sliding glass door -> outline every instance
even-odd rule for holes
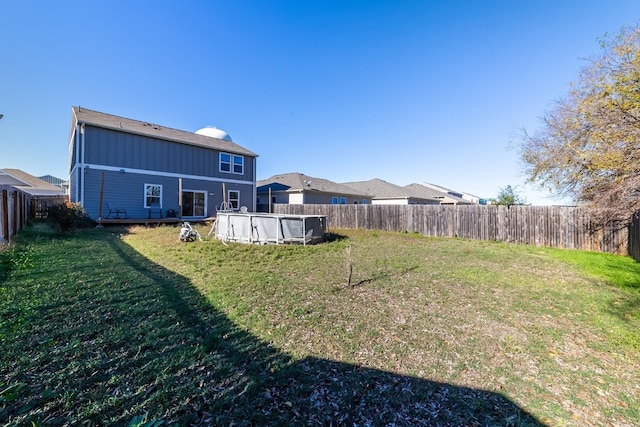
[[[202,217],[206,216],[206,192],[201,191],[197,191],[183,190],[182,195],[182,217]]]

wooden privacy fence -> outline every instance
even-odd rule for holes
[[[508,242],[558,248],[586,250],[628,255],[629,227],[622,221],[605,226],[599,226],[593,222],[587,209],[578,207],[549,206],[435,205],[300,205],[274,204],[273,213],[326,215],[328,228],[355,228],[405,232],[416,232],[426,236],[443,237],[455,237],[480,240]]]
[[[6,186],[0,186],[0,244],[5,244],[11,242],[11,237],[15,235],[19,230],[23,228],[27,221],[27,213],[26,198],[24,193],[12,187]]]
[[[629,235],[628,250],[628,254],[636,260],[640,262],[640,211],[637,211],[633,216],[631,222],[629,226]]]
[[[11,238],[15,235],[26,225],[29,220],[37,218],[46,218],[49,207],[62,204],[67,200],[67,196],[34,196],[13,187],[5,185],[0,187],[0,244],[6,244],[11,242]]]

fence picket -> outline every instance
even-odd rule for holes
[[[407,232],[417,232],[426,236],[441,237],[456,237],[480,240],[490,240],[569,249],[577,249],[629,255],[640,260],[640,214],[634,215],[630,225],[620,222],[597,228],[585,208],[552,206],[539,207],[525,206],[441,205],[298,205],[274,204],[274,213],[285,214],[290,213],[301,214],[326,215],[329,228],[355,228]]]

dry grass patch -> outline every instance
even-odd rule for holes
[[[0,417],[10,424],[119,424],[144,420],[169,424],[308,425],[640,425],[638,403],[640,395],[640,320],[633,310],[639,296],[640,268],[627,258],[495,243],[426,238],[410,234],[335,229],[332,241],[312,246],[250,246],[212,241],[181,243],[175,227],[108,229],[61,238],[26,229],[16,247],[0,254],[0,343],[5,350],[0,360]]]

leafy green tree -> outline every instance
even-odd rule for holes
[[[515,205],[528,205],[526,198],[519,193],[516,188],[515,188],[510,185],[505,186],[507,187],[501,188],[496,198],[492,200],[492,204],[501,205],[508,205],[506,206]]]
[[[617,36],[604,38],[601,42],[601,55],[590,59],[570,88],[568,95],[557,102],[554,108],[544,115],[541,128],[534,134],[523,133],[521,141],[521,157],[529,180],[552,190],[557,196],[569,196],[578,202],[586,204],[603,220],[628,219],[640,206],[640,27],[623,27]]]

